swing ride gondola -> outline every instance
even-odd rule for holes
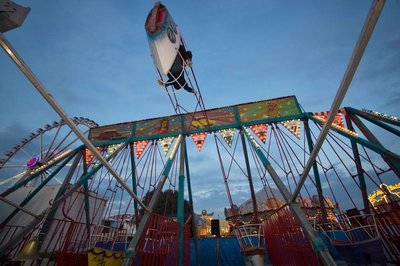
[[[24,139],[0,160],[0,185],[10,184],[0,195],[0,254],[3,262],[23,261],[43,265],[91,265],[97,263],[120,265],[187,265],[191,264],[190,239],[194,237],[197,252],[197,237],[190,179],[194,178],[189,169],[189,152],[194,149],[202,151],[207,139],[213,138],[217,160],[215,166],[221,168],[221,177],[215,179],[224,184],[229,204],[225,212],[232,232],[237,237],[244,264],[264,265],[267,252],[271,264],[329,264],[341,261],[351,263],[398,263],[400,259],[399,241],[400,233],[399,202],[394,199],[387,204],[375,203],[368,198],[368,192],[385,190],[381,184],[393,181],[393,177],[400,177],[400,156],[382,144],[370,128],[378,129],[399,136],[400,120],[396,117],[372,111],[339,106],[346,89],[345,84],[340,88],[331,110],[322,112],[305,112],[294,95],[210,109],[205,107],[192,65],[181,53],[188,50],[179,30],[165,6],[157,2],[148,15],[145,25],[152,57],[158,76],[175,112],[169,116],[98,126],[94,121],[84,118],[69,119],[62,110],[56,109],[63,120],[44,126]],[[171,74],[176,82],[182,77],[197,93],[193,94],[193,105],[184,107],[179,103],[179,93],[186,93],[168,85]],[[242,206],[231,190],[232,186],[244,183],[248,186],[249,200]],[[376,0],[365,25],[370,24],[384,6]],[[1,33],[1,45],[9,53],[17,54]],[[179,76],[172,75],[171,70],[178,57],[180,64]],[[31,81],[36,80],[23,63],[20,67]],[[75,137],[75,126],[86,132]],[[37,89],[46,91],[40,83],[35,82]],[[356,56],[362,48],[357,47],[355,51]],[[55,102],[49,101],[53,108],[57,106]],[[362,254],[354,259],[352,254]]]

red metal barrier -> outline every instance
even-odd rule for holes
[[[178,257],[178,232],[179,226],[177,222],[170,218],[168,218],[156,214],[152,214],[145,236],[142,239],[138,248],[135,264],[138,265],[177,265]],[[190,234],[189,227],[185,224],[184,249],[184,265],[190,265]]]
[[[371,209],[371,210],[375,216],[376,221],[378,230],[383,242],[386,256],[388,260],[396,265],[400,263],[400,201],[392,203],[379,205]]]
[[[276,265],[322,265],[317,258],[315,253],[309,241],[302,231],[300,227],[297,223],[289,208],[285,207],[266,219],[264,226],[266,247],[268,252],[271,264]]]

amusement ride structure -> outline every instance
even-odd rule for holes
[[[329,111],[307,112],[302,109],[294,95],[211,109],[206,109],[193,68],[190,53],[179,30],[165,6],[157,2],[148,15],[145,26],[160,85],[166,93],[175,113],[168,116],[101,126],[86,118],[69,118],[0,32],[0,45],[62,119],[38,129],[13,147],[0,161],[0,183],[8,186],[0,193],[1,216],[0,223],[0,254],[3,262],[22,261],[44,265],[84,265],[98,263],[109,265],[190,265],[190,238],[194,239],[196,265],[202,264],[198,250],[191,185],[190,156],[188,146],[193,142],[199,152],[207,142],[213,141],[218,161],[215,166],[221,169],[220,181],[224,183],[230,206],[226,211],[232,234],[236,236],[246,265],[264,265],[266,251],[272,264],[315,264],[334,265],[338,262],[369,264],[396,263],[400,262],[400,211],[399,200],[386,184],[400,177],[400,156],[383,145],[375,132],[400,136],[400,120],[396,117],[365,109],[361,110],[340,106],[385,2],[376,0],[373,4],[337,94]],[[250,200],[246,215],[237,207],[238,201],[231,192],[231,186],[243,180],[247,181]],[[2,26],[0,31],[4,32],[21,24],[28,11],[17,5],[7,18],[11,27]],[[188,107],[180,104],[179,93],[193,93],[193,105]],[[367,196],[373,191],[380,191],[383,199],[372,203]],[[255,191],[265,190],[267,201],[258,202]],[[13,15],[16,9],[24,10],[24,15]]]

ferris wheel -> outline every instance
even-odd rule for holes
[[[6,153],[4,157],[0,159],[0,186],[10,182],[15,183],[23,179],[36,170],[58,159],[67,157],[77,147],[82,144],[63,120],[55,121],[42,127],[31,133],[19,143],[12,146],[12,150]],[[87,118],[79,117],[74,117],[72,120],[86,135],[91,127],[99,126],[94,121]],[[50,174],[50,172],[46,172],[34,179],[38,182],[42,181],[45,176]]]

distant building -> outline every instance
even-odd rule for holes
[[[281,194],[277,189],[270,188],[268,189],[263,189],[257,192],[256,195],[259,217],[264,220],[274,211],[285,205],[285,202]],[[224,214],[231,227],[234,227],[235,223],[245,224],[251,221],[254,215],[253,212],[253,207],[252,200],[250,198],[238,206],[234,205],[232,209],[231,207],[225,208]],[[318,195],[314,195],[309,198],[304,198],[298,203],[303,210],[307,218],[313,223],[323,223],[321,208]],[[325,205],[327,216],[327,221],[332,222],[336,221],[336,218],[334,210],[334,206],[329,198],[325,197]]]
[[[196,220],[198,236],[201,238],[208,237],[213,237],[211,227],[211,220],[215,219],[213,216],[214,213],[207,213],[207,211],[203,209],[200,215],[196,214]],[[228,221],[222,220],[219,221],[220,233],[221,237],[225,237],[229,235],[230,232],[229,227]]]
[[[372,205],[375,206],[383,205],[390,202],[395,202],[400,200],[400,183],[396,183],[398,184],[391,185],[381,184],[379,188],[368,196],[368,198]]]

